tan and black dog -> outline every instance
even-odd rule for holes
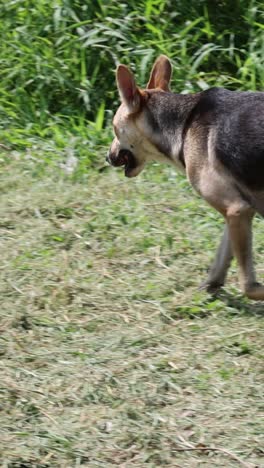
[[[226,224],[222,239],[207,279],[203,285],[209,292],[215,291],[224,284],[228,268],[234,254],[238,263],[241,288],[250,299],[264,300],[264,287],[256,282],[252,256],[252,220],[256,211],[264,217],[264,92],[234,92],[219,88],[214,88],[194,94],[184,95],[170,92],[171,64],[166,56],[161,56],[155,61],[146,90],[142,90],[137,87],[133,74],[126,66],[120,65],[117,70],[117,83],[122,102],[113,120],[115,136],[106,160],[114,166],[124,166],[126,177],[134,177],[141,172],[147,161],[153,160],[171,163],[183,170],[194,188],[207,202],[224,216]]]

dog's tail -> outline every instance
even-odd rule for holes
[[[264,217],[264,190],[258,191],[252,191],[250,190],[246,187],[239,184],[238,188],[240,192],[243,197],[256,211],[258,213],[263,217]]]
[[[264,193],[262,193],[262,198],[256,197],[252,197],[252,205],[261,216],[264,217]]]

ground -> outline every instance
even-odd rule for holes
[[[1,368],[0,459],[3,467],[13,468],[80,467],[211,467],[264,466],[263,348],[264,328],[264,304],[243,299],[238,287],[236,265],[231,268],[226,289],[215,299],[197,290],[213,257],[223,224],[221,218],[195,194],[184,179],[168,167],[154,166],[135,179],[127,181],[120,170],[105,168],[89,170],[83,177],[66,176],[61,169],[42,170],[35,161],[16,154],[2,159],[1,168],[0,232],[1,240],[0,291],[1,295],[1,329],[0,342]],[[255,219],[255,247],[258,276],[263,279],[263,220]]]

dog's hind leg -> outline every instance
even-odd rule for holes
[[[200,289],[206,289],[208,292],[213,293],[217,292],[224,284],[229,266],[233,257],[232,249],[229,234],[229,230],[226,224],[223,235],[214,260],[212,265],[211,265],[207,279],[201,284]]]
[[[213,167],[207,167],[205,166],[193,184],[195,187],[195,183],[200,193],[206,201],[224,216],[228,230],[226,230],[209,275],[207,282],[208,286],[215,280],[219,282],[224,279],[233,254],[236,258],[238,263],[240,284],[243,291],[249,298],[256,300],[264,300],[264,287],[257,283],[253,264],[252,245],[252,220],[256,211],[252,206],[241,194],[233,183],[232,179]]]
[[[252,220],[255,213],[253,209],[248,209],[244,210],[237,207],[232,206],[227,210],[226,217],[227,223],[229,230],[229,234],[234,254],[238,262],[240,283],[243,291],[249,298],[256,300],[264,300],[264,286],[257,283],[253,264],[252,247]]]

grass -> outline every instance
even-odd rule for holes
[[[155,165],[135,179],[128,182],[120,171],[103,167],[83,173],[66,173],[61,154],[51,166],[42,163],[33,147],[28,155],[17,151],[3,154],[0,173],[1,185],[0,216],[1,256],[0,282],[1,304],[1,331],[0,342],[1,366],[0,461],[5,468],[88,467],[212,467],[261,466],[263,459],[263,320],[263,306],[243,298],[238,290],[236,269],[232,267],[226,288],[216,299],[196,290],[211,262],[223,221],[195,195],[182,177],[169,168]],[[263,264],[260,260],[264,245],[261,220],[255,219],[255,246],[259,277],[263,279]],[[212,452],[205,447],[220,449]]]
[[[0,57],[1,71],[0,94],[0,130],[12,127],[25,129],[25,140],[28,133],[40,136],[51,132],[58,120],[73,129],[88,119],[101,127],[111,119],[110,111],[117,104],[117,94],[114,86],[116,65],[121,62],[129,65],[138,75],[138,80],[142,86],[147,83],[150,70],[155,58],[161,53],[169,55],[174,68],[173,89],[182,92],[194,92],[218,85],[232,89],[261,90],[264,85],[264,64],[263,3],[259,0],[221,0],[213,3],[201,0],[170,2],[163,0],[153,0],[118,2],[104,2],[100,0],[74,0],[70,1],[54,0],[15,0],[2,3],[0,10],[1,19],[0,24]],[[13,144],[11,137],[7,131],[8,143]]]
[[[1,314],[0,365],[0,461],[2,468],[97,467],[212,467],[261,466],[263,459],[263,303],[256,304],[242,297],[237,286],[236,268],[231,268],[227,286],[217,298],[197,290],[213,257],[223,221],[193,193],[185,180],[171,169],[155,165],[135,180],[125,180],[122,174],[104,166],[105,147],[109,142],[109,133],[104,129],[110,121],[117,102],[114,71],[119,61],[130,65],[142,87],[146,82],[154,59],[162,52],[170,57],[174,68],[173,89],[178,92],[195,92],[215,85],[235,89],[261,90],[263,86],[263,4],[257,0],[207,2],[203,0],[172,2],[161,0],[128,1],[124,3],[85,0],[66,2],[59,0],[13,0],[0,6],[0,60],[2,73],[0,87],[0,185],[1,189],[0,212],[1,262],[0,273]],[[261,220],[255,219],[256,258],[259,278],[264,278],[261,257],[264,245]]]

